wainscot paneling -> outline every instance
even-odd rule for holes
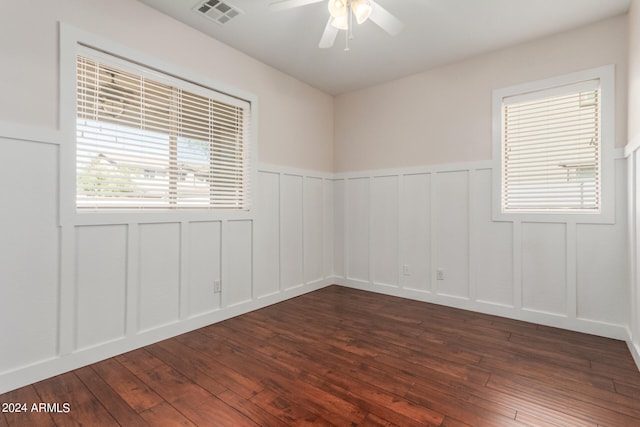
[[[303,249],[303,176],[284,174],[281,178],[282,182],[281,207],[281,253],[284,261],[281,265],[281,269],[282,285],[285,290],[294,288],[302,285],[304,280]]]
[[[514,307],[513,236],[513,222],[492,222],[492,211],[491,198],[487,197],[486,189],[491,188],[492,171],[488,169],[474,171],[471,190],[471,205],[472,218],[470,239],[473,245],[472,251],[473,257],[471,276],[471,290],[475,292],[475,297],[478,301]]]
[[[188,244],[187,249],[188,267],[185,273],[188,281],[188,316],[194,317],[220,308],[220,293],[214,292],[214,287],[221,279],[221,221],[211,221],[209,222],[196,222],[188,224]]]
[[[398,286],[399,260],[398,246],[399,228],[398,176],[375,177],[372,182],[371,225],[371,246],[370,251],[372,272],[371,276],[376,284],[396,287]]]
[[[615,224],[590,223],[588,216],[567,216],[565,221],[547,222],[514,220],[494,221],[492,213],[492,162],[480,162],[395,170],[356,172],[336,174],[334,218],[336,267],[336,282],[346,286],[467,309],[620,339],[627,339],[628,313],[623,300],[628,297],[627,259],[627,208],[625,192],[625,162],[618,153],[616,168]],[[345,247],[346,273],[340,270],[338,252]]]
[[[254,295],[258,298],[276,294],[280,291],[280,253],[279,249],[280,235],[280,182],[280,173],[261,171],[258,175],[258,191],[254,197],[254,201],[257,213],[254,220],[255,227],[254,232],[254,245],[256,253],[261,255],[254,261]]]
[[[437,228],[435,233],[437,253],[435,268],[436,272],[436,289],[439,294],[461,298],[469,298],[469,223],[471,214],[469,210],[469,171],[464,171],[437,172],[436,177],[436,196],[435,200]]]
[[[521,243],[522,253],[522,305],[525,309],[561,315],[566,314],[567,306],[567,258],[566,254],[567,224],[547,223],[522,223],[522,239]]]
[[[223,228],[223,246],[222,251],[223,255],[222,288],[222,303],[223,307],[230,307],[250,302],[252,298],[252,281],[253,277],[252,260],[252,221],[246,220],[239,220],[225,222]]]
[[[57,177],[58,147],[54,144],[33,142],[9,138],[2,138],[0,133],[0,144],[2,151],[0,158],[0,190],[3,200],[0,206],[0,223],[2,227],[0,242],[0,339],[0,389],[5,389],[3,377],[6,373],[56,357],[57,345],[59,254],[59,232],[57,220]]]
[[[117,214],[92,218],[90,214],[82,217],[80,224],[72,221],[59,222],[58,208],[66,200],[57,196],[71,193],[58,188],[58,145],[56,132],[34,131],[36,140],[3,138],[0,126],[2,192],[10,202],[0,209],[0,221],[7,225],[0,243],[0,280],[3,294],[0,300],[0,320],[11,327],[0,328],[0,341],[7,343],[0,352],[0,393],[173,336],[308,292],[333,283],[334,259],[334,181],[332,175],[266,165],[260,165],[254,192],[254,210],[240,217],[220,215],[210,219],[177,214],[148,216]],[[25,163],[38,170],[38,174],[24,175]]]
[[[346,219],[345,223],[347,240],[346,245],[347,249],[346,254],[347,277],[353,280],[368,283],[370,279],[370,275],[369,252],[371,248],[370,243],[371,228],[370,217],[370,178],[355,178],[347,180],[346,198]]]
[[[304,209],[302,222],[305,228],[299,235],[304,237],[303,248],[304,283],[310,283],[322,280],[324,276],[324,230],[323,223],[324,213],[323,180],[319,178],[309,177],[305,177],[303,184],[303,205]]]
[[[125,335],[126,329],[127,251],[127,225],[107,225],[105,226],[90,226],[78,227],[76,231],[77,247],[76,299],[77,303],[76,326],[76,349],[82,349],[120,338]]]
[[[139,305],[138,330],[143,331],[155,328],[179,320],[180,286],[180,234],[181,230],[180,224],[174,223],[164,224],[144,224],[140,225],[139,258],[139,292],[138,301]]]
[[[346,278],[346,254],[345,247],[346,241],[345,234],[346,226],[345,222],[346,202],[346,179],[334,180],[332,185],[334,198],[332,213],[333,231],[333,276],[342,278]]]
[[[640,370],[640,274],[639,270],[640,260],[640,138],[635,141],[631,141],[625,150],[627,171],[627,176],[628,224],[627,233],[628,237],[630,266],[628,270],[630,287],[629,292],[629,302],[626,306],[630,311],[627,330],[628,336],[628,345],[636,363]]]
[[[112,216],[108,222],[59,222],[60,194],[70,194],[59,189],[57,133],[42,131],[32,132],[39,138],[0,139],[3,149],[0,164],[0,183],[9,203],[0,209],[0,219],[5,226],[5,239],[0,241],[1,319],[0,339],[11,344],[0,351],[0,393],[163,339],[247,312],[333,283],[627,340],[635,357],[639,359],[638,276],[636,269],[638,254],[638,154],[630,151],[628,160],[616,160],[616,223],[595,225],[583,219],[551,223],[512,221],[496,222],[491,219],[492,163],[484,162],[348,174],[325,174],[260,164],[254,194],[254,208],[249,215],[195,219],[191,216],[145,217]],[[24,163],[38,169],[38,176],[23,175]],[[629,249],[634,261],[627,278]],[[214,292],[219,280],[221,292]]]
[[[399,226],[402,267],[401,285],[407,289],[428,292],[432,290],[431,241],[431,174],[421,173],[402,176],[400,190],[400,222]]]
[[[334,181],[326,179],[323,182],[323,221],[322,225],[323,231],[323,257],[324,261],[323,268],[323,278],[334,277],[334,230],[335,226],[334,219],[334,200],[335,196],[334,191]]]

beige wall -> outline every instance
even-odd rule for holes
[[[622,147],[626,142],[627,16],[621,16],[592,25],[487,54],[367,89],[338,96],[335,101],[334,168],[336,172],[415,166],[491,159],[491,90],[504,87],[613,63],[616,67],[616,147]]]
[[[58,106],[58,21],[68,24],[122,44],[168,63],[178,64],[192,72],[257,95],[259,102],[259,161],[318,171],[331,171],[333,159],[333,98],[153,10],[139,2],[131,0],[55,0],[41,1],[1,0],[0,5],[0,94],[0,121],[24,124],[53,129],[57,128]]]

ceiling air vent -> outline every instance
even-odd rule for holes
[[[242,11],[226,2],[219,0],[207,0],[200,2],[195,6],[193,10],[220,24],[225,24],[242,13]]]

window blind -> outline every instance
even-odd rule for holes
[[[502,206],[504,212],[546,212],[598,212],[600,207],[600,93],[598,79],[575,85],[503,99],[503,177]]]
[[[138,66],[122,67],[98,59],[78,55],[77,60],[76,182],[76,205],[78,209],[228,209],[249,210],[250,183],[249,140],[250,104],[201,87],[186,88],[189,84],[178,79],[145,71]]]

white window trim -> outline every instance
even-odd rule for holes
[[[554,222],[599,223],[615,223],[615,171],[614,167],[615,151],[615,65],[607,65],[564,75],[494,90],[492,100],[492,144],[493,148],[492,159],[493,164],[492,187],[492,205],[493,221]],[[601,180],[600,189],[601,193],[600,212],[596,213],[574,212],[539,212],[503,212],[501,200],[502,192],[502,138],[503,120],[502,107],[504,98],[526,94],[534,92],[573,84],[594,79],[600,79],[601,97]]]
[[[165,62],[155,57],[60,22],[60,96],[59,125],[61,137],[60,152],[60,225],[122,224],[131,223],[150,223],[192,221],[213,221],[251,219],[255,216],[254,207],[247,211],[208,210],[196,211],[166,209],[168,210],[140,211],[123,209],[106,212],[84,212],[76,210],[76,152],[75,148],[76,104],[76,58],[83,45],[165,73],[248,102],[251,106],[250,125],[250,178],[254,191],[257,184],[257,163],[258,149],[257,144],[258,100],[254,94],[243,91],[189,70],[178,65]]]

